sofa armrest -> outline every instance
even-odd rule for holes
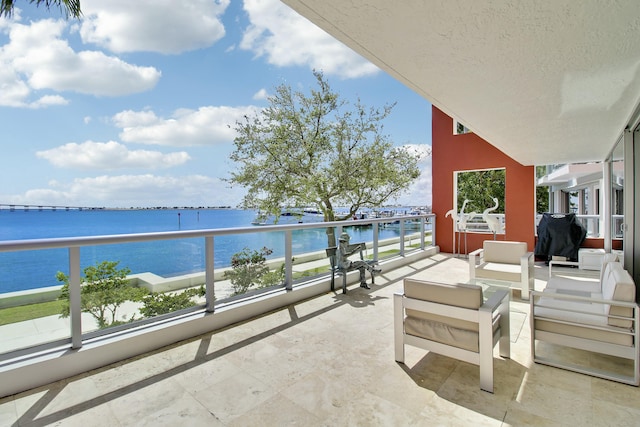
[[[469,265],[469,272],[470,278],[471,280],[475,279],[475,269],[478,264],[478,261],[482,262],[483,257],[484,253],[484,248],[480,248],[473,251],[468,255]]]

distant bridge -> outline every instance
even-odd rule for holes
[[[0,211],[19,211],[17,210],[26,211],[34,210],[39,211],[55,211],[59,210],[70,211],[97,210],[104,210],[104,207],[87,207],[77,206],[55,205],[44,205],[16,204],[0,204]]]

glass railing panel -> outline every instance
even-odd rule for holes
[[[61,318],[64,302],[59,300],[61,284],[56,278],[57,271],[67,271],[69,262],[66,249],[49,249],[43,250],[8,252],[0,253],[0,354],[28,347],[69,339],[70,335],[69,318]]]
[[[293,273],[293,278],[294,284],[300,283],[311,278],[326,275],[331,272],[330,260],[327,255],[326,250],[329,246],[330,235],[334,236],[335,246],[338,242],[337,227],[332,227],[320,226],[318,227],[293,230],[292,235]]]

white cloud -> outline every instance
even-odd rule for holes
[[[279,1],[275,0],[244,0],[244,8],[248,13],[251,24],[246,30],[240,45],[242,49],[253,51],[258,57],[265,56],[269,63],[278,66],[290,66],[294,65],[307,66],[312,69],[322,70],[327,75],[331,74],[346,78],[355,78],[376,73],[380,69],[367,61],[303,17]]]
[[[210,46],[223,37],[226,31],[219,18],[224,12],[229,4],[229,0],[193,0],[177,3],[172,0],[111,0],[107,1],[97,0],[83,0],[82,5],[84,17],[80,30],[81,37],[85,43],[93,43],[118,53],[144,51],[149,51],[167,54],[175,54]]]
[[[122,129],[120,135],[121,141],[155,145],[174,146],[212,145],[222,143],[228,143],[233,140],[236,135],[234,128],[236,121],[241,120],[243,116],[255,114],[259,109],[253,106],[235,107],[222,107],[206,106],[197,110],[181,109],[176,111],[171,118],[166,119],[157,116],[151,111],[133,111],[129,110],[118,113],[113,118],[114,124]]]
[[[117,96],[146,91],[155,86],[160,77],[160,72],[152,67],[145,67],[129,64],[118,58],[109,56],[97,51],[74,51],[62,37],[66,22],[48,19],[32,22],[27,25],[22,24],[15,20],[5,20],[2,27],[9,37],[9,42],[0,47],[0,105],[18,107],[39,108],[52,105],[63,105],[69,102],[60,95],[42,95],[35,101],[29,100],[35,95],[33,90],[73,91],[86,94],[106,96]]]
[[[431,146],[426,144],[414,145],[404,145],[408,149],[413,151],[421,157],[418,166],[421,171],[419,178],[411,185],[405,193],[396,200],[396,203],[407,206],[432,206],[432,167]]]
[[[111,170],[127,168],[146,168],[150,169],[167,168],[180,165],[191,159],[187,152],[177,152],[165,154],[157,151],[139,150],[130,151],[122,144],[112,141],[104,143],[88,141],[81,144],[70,143],[48,150],[36,152],[37,157],[45,159],[55,166],[63,168],[68,168],[84,170]]]
[[[243,196],[238,191],[227,188],[227,184],[217,179],[201,175],[175,176],[159,176],[145,174],[136,175],[102,176],[76,179],[70,183],[51,181],[48,188],[32,189],[21,195],[3,196],[10,204],[26,204],[99,207],[142,207],[165,206],[236,206]]]
[[[256,100],[263,100],[267,99],[269,95],[266,89],[263,88],[261,89],[253,95],[253,99]]]

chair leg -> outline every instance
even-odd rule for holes
[[[395,359],[397,362],[404,363],[405,357],[405,352],[403,338],[403,329],[404,315],[403,311],[402,300],[403,296],[400,294],[394,294],[393,298],[394,310],[394,345]]]
[[[506,358],[510,358],[510,325],[509,304],[509,300],[507,297],[501,304],[500,309],[500,336],[498,346],[499,344],[499,353],[501,357]]]
[[[493,353],[493,342],[492,319],[492,314],[487,311],[479,311],[479,358],[480,384],[481,389],[488,392],[493,393],[494,368]]]

